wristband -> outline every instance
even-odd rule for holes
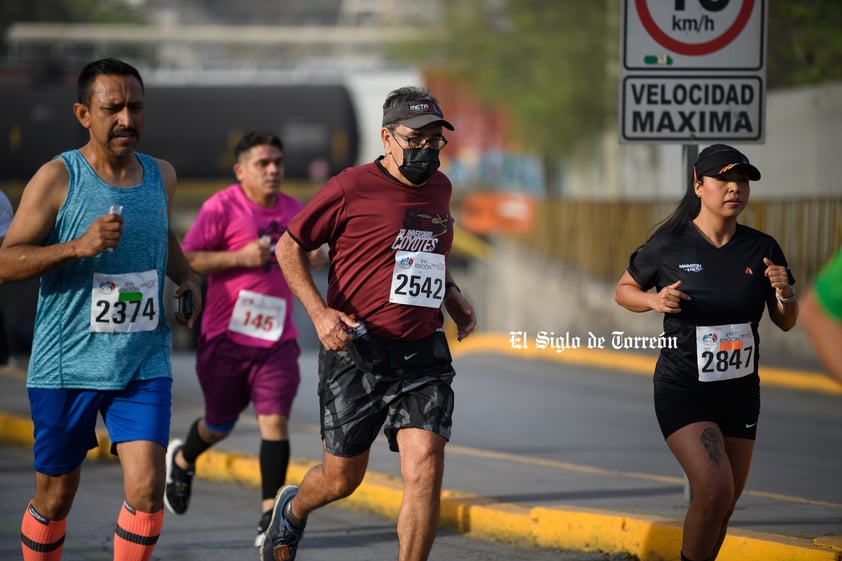
[[[446,291],[450,289],[451,288],[455,288],[461,295],[461,291],[460,289],[456,283],[452,281],[450,281],[445,283],[445,289]]]
[[[776,298],[780,303],[785,304],[793,302],[797,300],[797,295],[795,291],[794,287],[790,286],[792,292],[792,296],[787,298],[781,297],[779,293],[776,290]]]

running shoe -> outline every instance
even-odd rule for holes
[[[186,470],[179,467],[175,462],[175,455],[184,445],[183,441],[179,439],[172,439],[168,445],[166,457],[166,486],[164,500],[166,506],[169,511],[175,514],[181,515],[187,511],[191,494],[191,487],[194,474],[194,470]]]
[[[264,537],[264,533],[269,526],[272,518],[273,510],[270,509],[263,513],[257,525],[257,535],[255,539],[255,547],[259,547],[262,545]]]
[[[294,561],[299,541],[303,534],[304,528],[294,528],[285,517],[284,512],[286,506],[299,490],[297,485],[285,485],[277,493],[270,523],[265,533],[263,542],[260,547],[258,557],[259,561]]]

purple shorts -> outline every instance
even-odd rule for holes
[[[298,359],[301,351],[295,339],[282,341],[269,348],[248,347],[231,341],[227,335],[223,334],[208,341],[200,340],[197,348],[196,371],[205,401],[205,423],[213,430],[223,432],[232,429],[242,411],[252,402],[257,415],[278,414],[289,417],[293,400],[296,395],[300,379]]]

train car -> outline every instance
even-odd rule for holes
[[[147,83],[145,89],[145,129],[138,149],[170,161],[182,180],[215,180],[231,178],[233,161],[232,150],[239,137],[251,130],[262,130],[279,135],[284,142],[285,170],[287,179],[320,182],[356,162],[360,143],[356,116],[349,92],[344,84],[244,85],[156,85]],[[0,181],[26,181],[47,160],[64,150],[80,146],[87,141],[87,133],[77,122],[72,112],[72,104],[76,97],[75,86],[70,80],[48,83],[0,79],[0,106],[4,107],[0,119]]]

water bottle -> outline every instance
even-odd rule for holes
[[[364,322],[358,320],[358,327],[347,327],[346,332],[351,335],[353,340],[363,339],[364,340],[371,340]]]
[[[358,320],[358,327],[347,327],[345,332],[353,337],[346,348],[359,369],[370,372],[376,371],[385,361],[385,357],[383,352],[379,352],[376,343],[367,330],[365,325],[362,321]]]
[[[110,205],[108,212],[108,214],[122,215],[123,205],[117,204],[115,203]],[[113,253],[114,248],[106,248],[105,253]]]

